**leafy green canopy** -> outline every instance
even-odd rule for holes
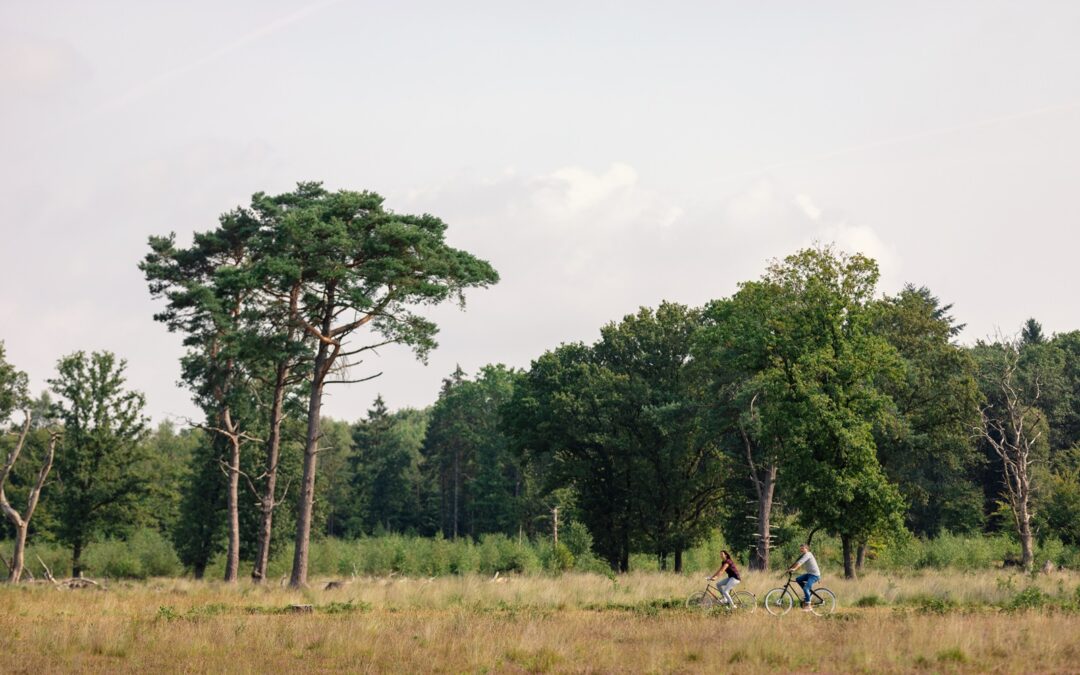
[[[804,525],[859,540],[876,531],[899,531],[904,504],[895,486],[887,480],[878,459],[873,430],[888,425],[894,410],[880,383],[896,379],[901,365],[895,348],[872,330],[870,306],[878,277],[877,263],[860,255],[848,256],[821,247],[807,249],[772,264],[761,280],[744,283],[731,299],[716,301],[707,308],[702,350],[706,367],[710,364],[717,377],[713,390],[721,401],[717,409],[746,436],[735,441],[750,444],[752,461],[779,467],[780,489],[789,508],[797,509]]]
[[[96,534],[122,534],[124,528],[143,519],[154,479],[155,467],[144,441],[148,420],[143,414],[145,403],[143,394],[127,389],[124,374],[126,363],[109,352],[77,352],[59,360],[56,377],[48,381],[58,398],[57,409],[64,426],[64,437],[55,459],[56,484],[50,496],[51,508],[57,519],[56,536],[73,549],[73,568],[78,572],[82,550]]]

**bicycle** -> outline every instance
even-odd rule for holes
[[[771,590],[765,596],[764,604],[767,611],[772,615],[781,616],[790,611],[793,605],[797,603],[801,604],[804,596],[803,589],[792,578],[793,572],[788,571],[785,585]],[[832,613],[836,607],[836,595],[828,589],[823,587],[813,587],[810,594],[810,610],[816,615],[820,616]]]
[[[715,587],[712,578],[706,578],[708,582],[705,590],[694,593],[686,601],[686,608],[698,608],[711,609],[715,607],[723,607],[730,611],[734,611],[742,613],[752,613],[756,607],[756,596],[751,592],[744,590],[733,590],[728,593],[733,602],[729,605],[719,590]]]

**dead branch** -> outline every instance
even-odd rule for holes
[[[44,573],[46,579],[51,582],[55,585],[58,583],[51,572],[49,568],[40,557],[39,555],[36,555],[37,560],[43,569]]]

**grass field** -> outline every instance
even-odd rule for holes
[[[111,583],[108,590],[58,591],[48,586],[0,586],[0,672],[35,673],[75,670],[87,672],[430,672],[767,672],[775,670],[833,672],[1080,672],[1080,575],[1068,572],[1032,578],[1000,572],[938,572],[903,576],[870,574],[853,583],[830,577],[822,582],[836,592],[842,605],[833,617],[821,618],[795,611],[779,619],[759,609],[748,617],[683,609],[685,597],[705,584],[699,578],[652,573],[612,578],[586,574],[514,577],[358,578],[335,590],[292,591],[279,587],[228,586],[183,580]],[[779,581],[776,576],[753,575],[742,586],[761,596]],[[292,604],[312,604],[313,613],[288,613]]]

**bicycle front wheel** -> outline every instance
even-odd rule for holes
[[[811,605],[811,609],[813,613],[820,616],[830,614],[835,611],[836,605],[836,598],[834,594],[826,588],[815,588],[812,592]]]
[[[787,593],[785,588],[774,588],[767,593],[764,600],[764,604],[767,611],[771,614],[777,616],[781,616],[787,613],[791,610],[793,603],[791,595]]]
[[[691,595],[685,603],[687,608],[691,608],[710,609],[716,605],[716,600],[711,594],[706,591],[701,591]]]
[[[730,592],[733,602],[733,609],[740,613],[753,613],[756,608],[756,596],[749,591],[737,590]]]

